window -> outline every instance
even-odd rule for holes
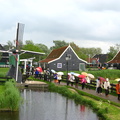
[[[62,68],[62,63],[57,63],[57,68]]]

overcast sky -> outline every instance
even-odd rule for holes
[[[107,52],[110,46],[114,46],[116,44],[120,44],[120,0],[0,0],[0,43],[5,44],[6,44],[8,40],[13,41],[16,37],[17,22],[25,24],[24,32],[23,41],[28,40],[33,40],[34,43],[41,43],[46,45],[49,47],[53,46],[53,40],[64,40],[67,42],[73,42],[79,46],[80,47],[98,47],[102,48],[103,53]]]

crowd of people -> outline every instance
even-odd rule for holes
[[[44,80],[48,80],[48,74],[49,76],[49,81],[52,81],[53,79],[54,83],[59,83],[59,85],[62,79],[62,75],[64,74],[59,74],[56,72],[53,73],[53,72],[48,69],[44,70],[41,71],[43,72],[37,71],[39,70],[35,68],[33,69],[32,70],[32,74],[33,74],[35,78],[39,78],[41,79],[43,78]],[[67,83],[68,86],[70,83],[72,87],[75,83],[75,87],[78,88],[78,84],[81,84],[81,88],[82,90],[86,88],[90,89],[91,88],[91,84],[90,86],[92,78],[86,75],[87,76],[83,77],[75,76],[74,73],[70,73],[72,74],[68,74]],[[103,92],[103,88],[105,92],[104,92],[106,97],[110,96],[109,95],[109,92],[111,87],[109,79],[107,78],[103,80],[104,79],[100,79],[103,77],[98,77],[96,80],[96,93],[100,95],[102,95]],[[119,80],[117,85],[116,83],[116,91],[118,95],[118,100],[120,100],[120,82]]]

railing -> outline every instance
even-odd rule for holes
[[[9,68],[10,65],[0,65],[0,68]]]
[[[8,80],[13,78],[9,77],[5,76],[7,77],[0,77],[0,84],[5,83],[6,81],[10,81]]]

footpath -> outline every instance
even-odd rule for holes
[[[109,93],[109,96],[107,98],[103,92],[102,95],[98,95],[95,90],[91,89],[86,88],[88,89],[85,88],[82,90],[81,86],[78,86],[77,90],[78,89],[81,91],[91,94],[95,96],[97,96],[104,99],[117,103],[119,103],[120,105],[120,102],[117,98],[117,96],[111,95]],[[62,82],[60,82],[60,85],[66,85],[66,83]],[[68,85],[74,88],[76,88],[75,85],[71,86],[70,84]],[[58,84],[57,82],[56,84]]]

